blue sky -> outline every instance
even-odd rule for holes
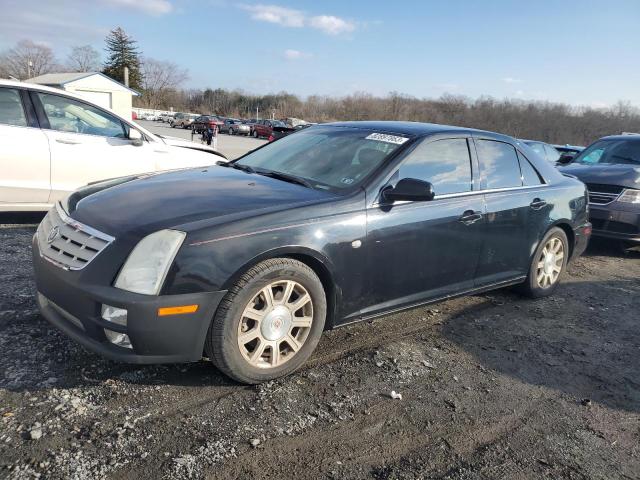
[[[239,88],[256,94],[286,90],[302,95],[318,94],[339,95],[362,91],[378,95],[396,91],[419,97],[436,97],[446,92],[475,98],[481,95],[566,102],[577,105],[606,106],[622,99],[640,107],[640,0],[562,0],[512,1],[500,0],[397,1],[359,0],[344,1],[156,0],[49,0],[27,9],[21,0],[0,0],[0,49],[5,49],[24,37],[50,45],[63,60],[72,45],[90,44],[102,51],[104,35],[118,24],[137,40],[145,56],[174,62],[190,70],[188,87]]]

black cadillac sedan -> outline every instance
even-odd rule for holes
[[[556,288],[568,261],[583,252],[590,234],[585,187],[580,181],[563,175],[515,139],[494,133],[439,125],[392,122],[349,122],[314,126],[268,144],[229,164],[110,181],[80,189],[48,213],[33,239],[33,253],[40,311],[49,321],[88,349],[112,359],[135,363],[186,362],[208,357],[226,374],[243,383],[257,383],[293,372],[312,354],[323,330],[455,296],[515,285],[531,297],[549,296]]]

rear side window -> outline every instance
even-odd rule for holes
[[[544,183],[541,177],[525,156],[518,152],[518,157],[522,174],[523,184],[527,186],[539,185]]]
[[[23,108],[20,96],[18,90],[5,88],[0,88],[0,124],[16,126],[27,126],[27,120]]]
[[[436,195],[467,192],[471,190],[472,180],[470,155],[467,140],[463,139],[447,139],[430,142],[424,141],[413,150],[401,165],[399,171],[399,179],[406,178],[414,178],[432,183]]]
[[[477,147],[478,156],[483,170],[487,189],[494,189],[516,187],[522,186],[521,174],[518,159],[515,148],[509,144],[497,141],[487,140],[477,140]]]

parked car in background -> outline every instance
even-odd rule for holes
[[[208,128],[212,129],[216,126],[219,130],[223,123],[223,122],[219,117],[211,115],[202,115],[195,118],[191,125],[195,133],[201,133]]]
[[[544,142],[531,140],[519,140],[521,141],[529,146],[532,150],[550,163],[555,165],[555,163],[559,160],[561,155],[559,151],[557,150],[551,145]]]
[[[132,121],[69,92],[34,84],[0,80],[0,211],[31,211],[46,210],[76,189],[89,183],[111,178],[172,169],[210,165],[224,157],[210,148],[179,139],[157,136]]]
[[[184,113],[176,113],[173,118],[170,122],[170,126],[173,128],[178,127],[186,129],[186,128],[190,128],[192,123],[197,117],[196,115]]]
[[[59,203],[41,223],[32,244],[39,309],[47,320],[85,347],[108,358],[137,364],[200,361],[204,353],[226,374],[242,383],[258,383],[286,375],[300,367],[315,349],[323,330],[452,297],[514,285],[533,298],[553,294],[569,261],[583,252],[589,237],[585,187],[580,181],[563,175],[521,143],[503,135],[463,128],[404,122],[347,122],[311,127],[253,151],[223,167],[187,170],[144,178],[131,178],[80,190],[67,202]],[[76,260],[75,248],[57,237],[57,231],[81,245],[88,243],[86,232],[92,232],[91,249]]]
[[[553,145],[554,148],[560,153],[560,157],[557,162],[559,164],[564,164],[568,163],[578,154],[586,148],[582,146],[576,146],[567,144],[565,145]]]
[[[272,135],[273,131],[273,127],[288,128],[286,124],[279,120],[275,120],[261,119],[263,120],[258,120],[253,124],[253,128],[252,135],[256,138],[263,137],[268,138]]]
[[[298,130],[292,127],[287,126],[283,127],[277,126],[272,127],[272,132],[268,139],[269,142],[275,141],[296,132]]]
[[[172,117],[173,119],[173,114],[167,113],[161,113],[158,117],[158,121],[165,123],[169,121]]]
[[[594,235],[622,241],[625,246],[640,246],[640,135],[620,135],[602,138],[579,153],[568,165],[561,167],[561,171],[579,178],[586,184],[589,194],[589,209]]]
[[[220,128],[222,133],[226,133],[232,135],[250,135],[250,128],[247,124],[243,124],[241,120],[233,119],[225,119],[223,124]]]

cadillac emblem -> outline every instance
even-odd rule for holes
[[[59,233],[59,228],[58,226],[54,226],[50,231],[47,237],[47,243],[50,244],[58,237]]]

